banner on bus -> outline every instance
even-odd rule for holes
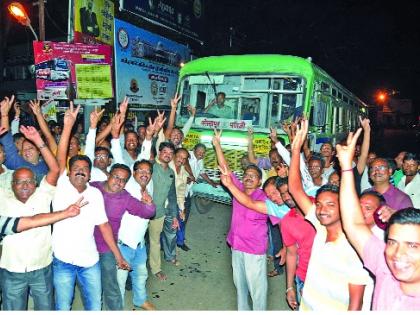
[[[74,0],[74,41],[87,44],[105,43],[103,44],[113,45],[114,9],[114,4],[112,0]]]
[[[172,29],[183,34],[196,39],[200,39],[200,30],[202,29],[204,16],[203,11],[203,0],[184,0],[180,1],[162,0],[150,0],[146,1],[138,0],[121,0],[121,5],[122,9],[138,15],[151,21],[156,24],[160,24]]]
[[[115,43],[114,47],[115,55],[115,65],[117,98],[117,102],[121,102],[125,96],[129,97],[130,103],[135,104],[141,104],[146,108],[153,108],[167,106],[169,109],[170,99],[175,95],[180,65],[190,59],[190,50],[185,46],[144,30],[121,20],[115,19]]]
[[[102,45],[72,44],[61,42],[43,42],[39,41],[33,43],[34,47],[35,70],[37,93],[37,98],[42,100],[51,99],[62,100],[79,98],[80,99],[107,98],[112,98],[113,94],[111,73],[112,59],[112,46]]]

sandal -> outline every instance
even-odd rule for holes
[[[171,265],[172,263],[173,265],[178,267],[179,265],[180,267],[180,262],[176,259],[174,259],[170,261]]]
[[[155,272],[155,276],[161,281],[163,281],[167,280],[167,276],[161,271],[160,271],[156,273]]]
[[[266,275],[269,277],[274,277],[279,275],[279,272],[275,269],[271,271]]]

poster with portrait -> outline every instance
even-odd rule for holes
[[[191,38],[198,39],[201,37],[202,29],[204,26],[204,0],[120,0],[120,7],[125,10],[149,20],[154,23],[163,25]]]
[[[89,44],[102,43],[110,45],[113,45],[114,7],[114,2],[111,0],[74,0],[74,41],[76,42]]]
[[[114,47],[115,55],[115,69],[117,102],[121,102],[125,96],[128,96],[131,104],[141,104],[141,108],[153,108],[165,106],[169,106],[170,100],[175,93],[180,65],[190,59],[190,51],[188,47],[142,29],[121,20],[115,19],[115,43]]]
[[[35,70],[37,93],[37,98],[43,100],[52,99],[57,100],[78,99],[113,98],[113,93],[111,72],[112,62],[112,47],[107,45],[88,45],[78,43],[74,44],[62,42],[38,41],[34,41],[33,45],[34,49]]]

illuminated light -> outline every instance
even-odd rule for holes
[[[19,23],[23,25],[28,26],[30,25],[30,20],[25,10],[25,9],[20,3],[16,2],[13,2],[8,5],[8,9],[10,13]]]
[[[387,99],[387,93],[383,92],[379,92],[377,96],[378,101],[383,102]]]
[[[183,62],[181,62],[180,65],[181,68],[185,66],[185,63]]]

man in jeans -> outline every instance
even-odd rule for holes
[[[75,110],[70,102],[70,109],[64,114],[64,128],[58,147],[57,158],[61,175],[58,180],[56,194],[53,200],[53,209],[63,209],[73,200],[83,197],[88,203],[77,217],[62,221],[55,224],[53,229],[52,242],[54,256],[53,263],[53,281],[55,292],[55,302],[57,310],[71,310],[76,280],[78,281],[86,310],[101,310],[101,272],[98,252],[93,235],[95,226],[99,228],[107,245],[114,255],[119,268],[129,269],[129,265],[123,259],[114,239],[111,226],[106,215],[103,196],[99,190],[89,185],[89,181],[92,164],[87,156],[76,155],[69,160],[69,175],[65,175],[70,134],[78,113],[79,107]]]

